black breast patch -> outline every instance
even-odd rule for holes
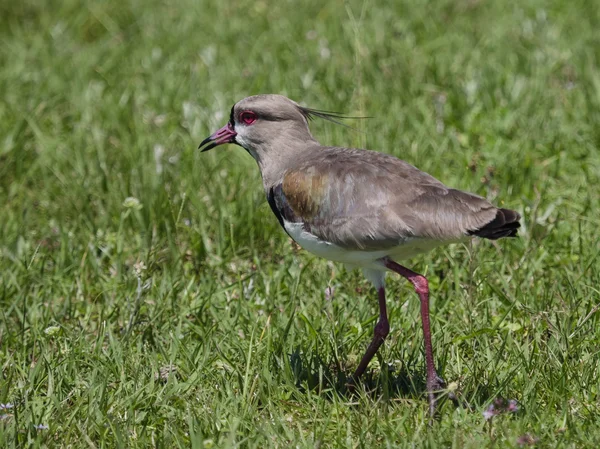
[[[267,195],[267,200],[271,209],[285,231],[284,221],[293,222],[298,222],[303,221],[294,212],[283,193],[282,184],[279,184],[270,188]]]

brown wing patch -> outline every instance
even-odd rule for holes
[[[295,213],[304,219],[309,219],[318,214],[325,196],[327,181],[327,175],[322,175],[310,169],[306,171],[290,171],[284,176],[282,185],[284,194],[289,204]]]

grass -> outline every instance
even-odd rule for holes
[[[482,2],[477,0],[305,2],[248,0],[215,2],[136,0],[90,2],[25,0],[0,4],[0,404],[0,447],[307,447],[518,447],[520,443],[546,447],[596,447],[600,441],[599,379],[600,229],[600,11],[593,1]],[[371,336],[377,313],[374,293],[360,275],[295,249],[268,209],[254,160],[238,148],[224,147],[202,155],[194,149],[203,138],[226,122],[230,105],[250,93],[282,93],[316,108],[374,117],[353,123],[357,131],[316,121],[311,128],[322,143],[365,147],[395,154],[455,187],[472,191],[523,213],[523,227],[520,240],[452,245],[406,263],[429,276],[432,289],[433,337],[439,371],[471,409],[442,405],[439,420],[429,429],[423,392],[424,366],[418,300],[405,281],[389,277],[391,334],[357,396],[345,395],[339,383],[357,364]],[[519,400],[519,411],[486,421],[481,413],[498,397]],[[327,286],[336,288],[333,300],[324,298]]]

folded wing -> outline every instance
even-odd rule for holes
[[[448,241],[457,240],[470,235],[492,239],[515,236],[519,225],[520,214],[510,210],[497,208],[480,196],[449,188],[431,176],[392,156],[375,152],[361,150],[324,148],[322,152],[299,164],[285,173],[281,182],[271,187],[267,193],[270,206],[284,228],[285,222],[302,223],[305,230],[320,239],[348,249],[375,250],[401,245],[406,240],[420,238]]]

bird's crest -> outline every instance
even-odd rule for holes
[[[345,124],[340,120],[351,119],[361,119],[370,118],[372,117],[367,117],[347,116],[341,113],[328,111],[324,111],[305,107],[301,106],[298,106],[299,110],[308,121],[312,121],[317,117],[331,122],[345,127],[353,129],[351,126]]]

